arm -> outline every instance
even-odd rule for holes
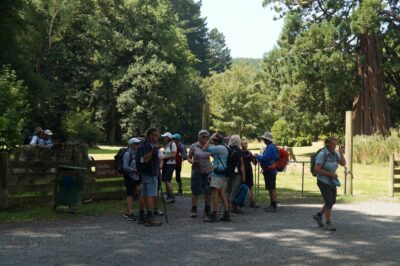
[[[339,164],[344,167],[345,165],[346,167],[346,161],[344,153],[345,153],[345,149],[344,146],[341,146],[339,149],[339,153],[340,157],[338,161]]]
[[[182,148],[182,156],[183,160],[187,160],[188,155],[187,157],[187,151],[186,146],[182,143],[180,144]]]
[[[190,164],[193,164],[194,162],[194,157],[193,159],[194,155],[194,148],[192,147],[190,147],[189,153],[187,159]]]
[[[315,169],[316,172],[321,175],[330,177],[336,179],[338,178],[338,175],[335,173],[331,173],[323,169],[322,168],[322,164],[316,164]]]
[[[38,141],[38,138],[35,134],[35,136],[33,136],[30,143],[28,144],[31,145],[36,145]]]
[[[133,173],[134,171],[130,166],[129,164],[131,155],[129,152],[125,152],[123,158],[123,170],[128,173]]]
[[[243,158],[241,158],[241,165],[240,169],[242,178],[242,182],[245,182],[246,177],[245,174],[245,168]]]
[[[272,155],[272,150],[267,148],[262,155],[256,155],[256,157],[258,161],[262,161],[267,159],[271,157]]]

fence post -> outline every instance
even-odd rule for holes
[[[306,163],[302,162],[302,186],[301,197],[304,197],[304,182],[305,168],[305,164]]]
[[[390,154],[389,169],[389,195],[390,197],[394,197],[394,154],[392,154],[391,156]]]
[[[206,104],[203,104],[202,117],[202,129],[204,129],[209,130],[210,122],[210,105],[208,103],[204,103]]]
[[[0,209],[3,209],[8,208],[8,153],[6,152],[1,152],[0,155]]]
[[[353,195],[353,112],[351,111],[347,111],[346,114],[346,123],[345,148],[346,152],[345,154],[349,175],[347,175],[348,181],[347,179],[346,186],[346,192],[350,194],[351,195]]]

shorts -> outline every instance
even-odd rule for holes
[[[331,210],[336,202],[337,190],[336,186],[332,186],[324,183],[318,180],[317,184],[320,190],[320,191],[325,203],[324,206],[325,209]]]
[[[210,195],[210,185],[209,176],[211,176],[207,173],[204,174],[193,171],[192,170],[191,181],[191,188],[192,194],[196,196],[203,195]]]
[[[275,173],[273,173],[263,172],[264,177],[265,185],[266,190],[275,190],[276,188],[276,178],[277,174]]]
[[[254,185],[254,181],[253,174],[250,170],[250,172],[246,172],[245,184],[250,188],[252,188]]]
[[[142,178],[141,189],[141,195],[143,196],[152,197],[156,197],[158,193],[158,178],[155,176],[144,176],[143,174]]]
[[[139,180],[135,180],[130,177],[126,175],[124,175],[124,182],[126,189],[126,196],[134,196],[136,188],[140,185],[140,181]]]
[[[172,180],[173,175],[175,168],[176,165],[174,164],[166,164],[163,166],[162,173],[162,181],[165,182],[171,182]]]
[[[226,178],[224,177],[218,177],[212,176],[211,180],[210,185],[211,188],[215,188],[220,190],[224,190],[226,186]]]

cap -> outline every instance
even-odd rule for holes
[[[161,135],[162,138],[167,138],[172,139],[173,137],[171,133],[169,132],[167,132]]]
[[[142,141],[140,139],[136,138],[131,138],[130,140],[129,138],[128,145],[138,144]]]
[[[269,132],[265,132],[263,136],[261,138],[268,140],[272,142],[273,142],[273,135]]]
[[[53,135],[52,131],[48,129],[44,131],[45,134],[51,136]]]
[[[176,133],[172,135],[172,139],[181,140],[182,138],[182,136],[178,133]]]
[[[199,131],[198,136],[200,136],[204,135],[209,136],[209,132],[207,130],[203,129]]]

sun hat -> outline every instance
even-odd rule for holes
[[[265,132],[263,136],[261,138],[268,140],[272,142],[273,142],[273,135],[269,132]]]
[[[182,138],[182,136],[178,133],[176,133],[172,135],[172,139],[181,140]]]
[[[136,138],[131,138],[130,140],[129,138],[128,145],[138,144],[142,141],[140,139]]]
[[[53,134],[51,130],[48,129],[44,131],[45,134],[49,136],[52,136]]]
[[[161,137],[164,138],[172,139],[173,137],[173,135],[169,132],[167,132],[163,134],[162,133]]]
[[[205,135],[209,137],[209,132],[207,130],[203,129],[199,131],[198,136],[199,137],[203,135]]]

